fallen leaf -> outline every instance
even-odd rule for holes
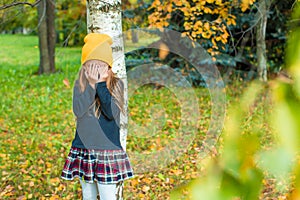
[[[68,79],[65,78],[63,81],[64,85],[68,88],[70,88],[70,84]]]

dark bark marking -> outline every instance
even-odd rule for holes
[[[91,26],[88,27],[88,28],[92,33],[96,30],[102,29],[100,27],[94,26],[92,23]]]
[[[112,51],[115,52],[122,51],[123,50],[122,46],[114,46],[113,48],[112,46]]]

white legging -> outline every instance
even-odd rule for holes
[[[101,184],[96,182],[92,183],[88,183],[81,180],[80,181],[82,188],[82,192],[83,200],[97,200],[97,195],[99,191],[100,199],[101,200],[116,200],[116,184]]]

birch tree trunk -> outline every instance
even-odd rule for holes
[[[260,19],[259,20],[256,29],[256,37],[257,51],[256,51],[258,66],[258,75],[260,80],[266,82],[267,80],[267,65],[266,46],[266,41],[265,43],[266,34],[267,20],[269,8],[271,4],[271,0],[260,0],[258,10],[259,14],[258,15]]]
[[[125,62],[123,41],[122,32],[121,4],[121,0],[87,0],[87,28],[88,33],[93,32],[104,33],[110,36],[113,40],[112,48],[113,54],[113,72],[117,73],[118,77],[124,81],[125,90],[124,94],[125,100],[125,113],[127,113],[128,98],[127,89],[127,80]],[[127,132],[128,116],[121,115],[120,124],[120,138],[121,144],[124,150],[126,150],[126,140]],[[117,185],[117,200],[123,199],[123,183]]]

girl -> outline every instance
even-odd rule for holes
[[[76,117],[76,130],[75,137],[72,142],[72,145],[64,166],[61,177],[66,180],[72,180],[76,177],[79,177],[82,188],[82,195],[84,200],[96,200],[99,193],[101,200],[112,200],[117,199],[116,194],[117,184],[123,184],[123,181],[134,176],[127,154],[123,149],[120,142],[120,113],[123,112],[124,99],[123,95],[124,89],[124,85],[121,79],[117,78],[111,69],[112,65],[112,50],[111,48],[112,40],[108,35],[96,33],[89,33],[84,40],[85,43],[82,49],[81,68],[73,89],[73,111]]]

